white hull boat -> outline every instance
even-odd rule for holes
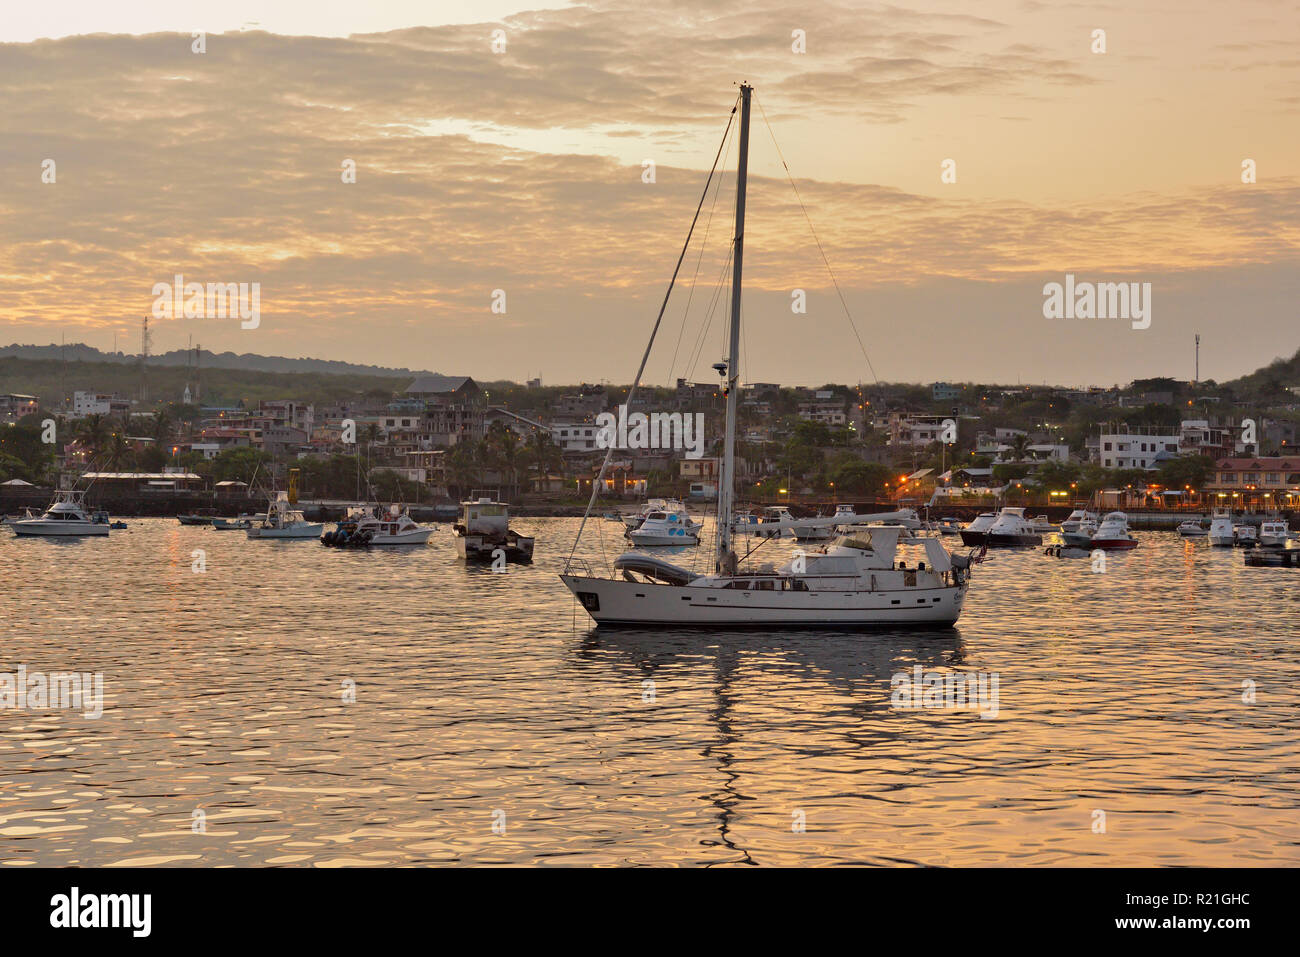
[[[738,111],[740,123],[727,359],[714,364],[726,402],[725,434],[718,483],[715,572],[701,575],[645,554],[627,553],[615,559],[610,577],[597,575],[572,552],[560,578],[598,626],[797,628],[945,627],[958,621],[966,597],[973,556],[949,554],[938,537],[914,538],[905,526],[916,528],[915,514],[891,516],[897,524],[871,524],[865,515],[849,522],[841,515],[802,520],[784,519],[738,526],[734,512],[737,424],[741,383],[740,358],[744,227],[752,87],[741,84],[738,109],[732,112],[728,130]],[[743,568],[734,544],[739,537],[751,551],[774,546],[751,538],[808,528],[838,525],[847,530],[817,553],[799,552],[781,567]],[[575,553],[613,453],[608,450],[573,549]],[[899,546],[924,549],[924,559],[911,564],[898,560]],[[625,400],[631,406],[641,381],[639,372]],[[706,197],[712,183],[716,165],[704,187]]]
[[[1177,533],[1184,538],[1203,538],[1208,537],[1208,531],[1203,527],[1199,521],[1189,521],[1181,523],[1177,528]]]
[[[306,521],[301,511],[292,508],[286,492],[278,492],[276,498],[271,502],[266,514],[258,522],[247,528],[246,534],[249,540],[296,540],[319,539],[324,529],[323,523],[311,523]]]
[[[393,506],[387,510],[376,506],[351,510],[332,532],[325,532],[321,537],[322,544],[331,547],[354,548],[358,547],[420,545],[425,545],[435,529],[418,525],[403,507]]]
[[[458,555],[462,560],[493,562],[500,560],[517,563],[528,563],[532,561],[535,542],[533,537],[523,536],[509,527],[508,504],[495,500],[495,496],[479,496],[461,503],[460,522],[452,527]]]
[[[673,512],[651,512],[638,529],[625,532],[626,536],[635,546],[689,546],[698,545],[702,524],[693,523],[686,515]]]
[[[57,493],[54,501],[40,517],[10,521],[9,525],[19,537],[54,537],[61,538],[84,537],[104,537],[109,535],[111,527],[105,522],[97,521],[86,512],[83,499],[85,493],[72,491],[62,491]]]
[[[1278,521],[1279,522],[1262,522],[1259,531],[1258,540],[1260,547],[1277,548],[1286,548],[1290,533],[1287,523]]]
[[[1209,545],[1217,547],[1232,547],[1236,541],[1231,513],[1226,510],[1216,510],[1213,515],[1210,528],[1208,533]]]

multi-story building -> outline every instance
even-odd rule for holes
[[[1266,510],[1300,505],[1300,456],[1294,457],[1227,457],[1216,461],[1215,470],[1206,481],[1204,490],[1211,501],[1236,507]]]
[[[462,441],[476,441],[482,439],[485,431],[484,414],[487,399],[472,378],[437,375],[417,377],[406,390],[406,396],[424,402],[424,410],[420,427],[420,445],[425,448],[448,447]]]
[[[936,382],[932,384],[932,399],[936,402],[956,401],[961,395],[962,391],[961,387],[951,384],[942,382]]]
[[[8,423],[15,423],[25,416],[35,413],[39,407],[39,400],[34,396],[22,394],[5,394],[0,396],[0,421]]]
[[[597,449],[597,434],[601,431],[599,427],[591,423],[581,422],[571,423],[553,423],[550,428],[553,442],[564,452],[580,452],[593,451]]]
[[[111,394],[83,391],[75,391],[73,398],[73,415],[77,417],[83,417],[96,414],[101,415],[109,415],[129,411],[131,404],[130,400]]]
[[[1163,459],[1179,454],[1181,434],[1177,432],[1139,431],[1109,432],[1102,430],[1099,437],[1100,464],[1105,468],[1154,470]]]
[[[802,420],[821,423],[831,426],[844,426],[848,420],[844,403],[830,400],[801,403],[797,406],[798,417]]]
[[[257,415],[279,424],[300,430],[310,435],[313,429],[315,417],[314,406],[292,400],[270,400],[259,403]]]

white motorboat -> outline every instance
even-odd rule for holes
[[[84,492],[68,490],[57,491],[54,500],[40,517],[12,520],[8,523],[17,536],[68,537],[109,536],[110,528],[107,522],[96,521],[85,509]]]
[[[344,519],[337,523],[335,530],[323,533],[321,543],[330,547],[353,547],[419,545],[426,544],[434,529],[416,524],[403,506],[393,505],[387,509],[377,506],[363,506],[350,509]]]
[[[622,520],[627,530],[634,530],[640,527],[647,517],[654,512],[667,512],[687,516],[686,506],[678,499],[652,498],[642,505],[636,513],[622,516]]]
[[[1016,547],[1042,545],[1042,535],[1025,517],[1025,509],[1020,507],[1004,507],[1000,511],[995,521],[989,528],[984,544],[991,548],[998,547]]]
[[[797,525],[793,530],[794,538],[802,544],[813,544],[826,542],[831,540],[838,534],[837,526],[813,526]],[[856,518],[854,506],[841,504],[837,506],[833,516],[841,519],[847,523],[851,523]]]
[[[980,514],[971,523],[959,532],[961,538],[964,545],[973,547],[986,545],[988,532],[996,521],[998,517],[996,513],[989,512]]]
[[[286,492],[276,492],[276,498],[271,502],[265,515],[256,523],[247,528],[246,534],[249,539],[288,540],[319,539],[324,529],[323,523],[311,523],[306,520],[302,512],[292,507]]]
[[[1126,513],[1115,511],[1106,514],[1091,539],[1091,547],[1095,549],[1112,550],[1127,550],[1137,547],[1139,541],[1131,534]]]
[[[1091,517],[1085,517],[1075,522],[1072,531],[1061,531],[1065,547],[1090,549],[1093,537],[1099,529],[1099,522]]]
[[[937,525],[937,529],[941,535],[950,536],[959,536],[963,528],[960,520],[953,518],[942,518]]]
[[[1208,534],[1209,545],[1219,547],[1232,547],[1235,543],[1234,529],[1230,509],[1215,509],[1212,515],[1211,524]]]
[[[648,514],[640,526],[635,530],[629,530],[625,532],[626,537],[636,546],[690,546],[699,544],[699,534],[702,523],[698,525],[690,520],[688,516],[676,512],[656,511]]]
[[[489,495],[480,495],[461,503],[460,522],[452,527],[458,556],[466,561],[493,561],[502,557],[506,562],[527,563],[532,561],[535,542],[533,537],[523,536],[509,527],[509,505]]]
[[[958,620],[966,596],[973,557],[950,555],[938,537],[915,538],[901,525],[869,525],[865,515],[850,523],[837,516],[775,522],[782,530],[800,525],[849,525],[853,530],[835,539],[817,554],[798,553],[782,566],[741,570],[741,558],[733,548],[737,530],[733,525],[736,471],[736,441],[741,381],[740,358],[744,223],[752,87],[740,85],[740,122],[727,360],[715,364],[726,401],[726,425],[718,487],[717,549],[714,573],[701,575],[646,554],[625,554],[614,561],[611,576],[597,575],[572,552],[560,578],[598,625],[816,628],[918,625],[947,626]],[[923,549],[925,558],[911,565],[898,561],[899,547],[915,545]],[[591,512],[613,452],[610,448],[594,485],[587,515]],[[771,541],[757,541],[748,551],[778,547]],[[626,400],[631,405],[641,380],[638,373]],[[906,524],[910,517],[890,516]],[[704,186],[707,196],[714,172]]]
[[[1259,531],[1258,540],[1260,547],[1286,547],[1290,534],[1288,524],[1284,521],[1268,521],[1261,523]]]
[[[1200,538],[1207,537],[1209,533],[1204,527],[1199,520],[1189,520],[1180,524],[1177,528],[1177,533],[1184,538]]]
[[[1063,533],[1069,533],[1076,532],[1079,528],[1081,523],[1088,521],[1092,522],[1094,526],[1098,523],[1099,519],[1098,515],[1086,509],[1075,509],[1070,514],[1060,525],[1060,531]]]
[[[1052,523],[1046,515],[1037,515],[1026,519],[1033,530],[1041,535],[1055,533],[1061,531],[1061,527]]]
[[[796,520],[787,506],[767,506],[757,513],[750,513],[735,515],[732,522],[735,533],[762,538],[779,538],[793,535],[792,523]]]
[[[1237,547],[1248,548],[1255,548],[1259,543],[1259,533],[1257,528],[1253,525],[1242,524],[1234,526],[1233,530],[1234,534],[1234,540],[1233,544]]]

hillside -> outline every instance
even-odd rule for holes
[[[257,354],[215,353],[201,349],[199,360],[202,369],[234,369],[284,373],[318,373],[336,375],[384,376],[405,378],[423,374],[429,374],[428,370],[415,370],[364,365],[332,360],[267,356]],[[13,344],[0,348],[0,358],[11,357],[36,360],[96,363],[112,363],[134,367],[138,366],[138,355],[127,353],[107,353],[80,343],[62,346],[55,344],[43,346]],[[174,350],[149,357],[148,367],[187,367],[194,361],[190,350]]]
[[[386,397],[406,387],[410,375],[391,370],[384,374],[363,374],[331,372],[279,372],[245,368],[206,368],[202,370],[202,404],[213,406],[235,406],[242,400],[250,405],[262,400],[291,398],[322,405],[371,392]],[[106,361],[60,361],[56,359],[31,359],[0,356],[0,393],[36,394],[47,408],[58,407],[60,395],[71,397],[75,391],[96,391],[134,398],[139,395],[141,379],[138,364]],[[193,382],[193,372],[182,366],[151,366],[147,368],[148,408],[159,402],[179,402],[188,382]]]

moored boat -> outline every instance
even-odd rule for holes
[[[769,565],[744,570],[732,543],[739,530],[734,522],[737,423],[741,382],[740,358],[744,223],[752,87],[742,83],[738,107],[740,123],[727,359],[715,364],[726,403],[726,422],[718,480],[715,572],[704,575],[633,552],[615,559],[610,576],[594,574],[585,561],[574,557],[582,528],[560,579],[599,626],[810,628],[919,625],[944,627],[958,620],[967,592],[973,556],[949,554],[938,537],[914,538],[902,524],[917,524],[912,516],[897,515],[898,525],[870,525],[867,516],[848,523],[837,517],[772,522],[782,531],[804,525],[843,524],[852,528],[812,555],[801,551],[779,568]],[[896,561],[900,545],[923,547],[925,558],[912,565]],[[608,451],[598,476],[582,525],[591,512],[613,451]],[[639,371],[628,392],[627,403],[632,405],[641,381]],[[713,180],[713,169],[705,186],[706,197]]]
[[[1123,512],[1115,511],[1106,514],[1091,539],[1090,546],[1095,549],[1112,550],[1127,550],[1137,547],[1138,541],[1132,534],[1129,528],[1127,515]]]
[[[1021,547],[1038,545],[1042,544],[1042,535],[1025,517],[1025,509],[1020,507],[1003,507],[988,531],[985,544],[990,548]]]
[[[1289,527],[1285,521],[1267,521],[1260,524],[1258,539],[1260,547],[1275,548],[1286,547],[1289,537]]]
[[[698,545],[700,526],[692,522],[688,516],[674,512],[657,511],[649,513],[637,529],[625,531],[625,535],[635,546],[685,546]]]
[[[319,538],[324,529],[324,524],[307,522],[302,512],[292,507],[287,492],[277,492],[276,497],[269,505],[267,512],[258,522],[249,526],[246,533],[249,539],[283,540],[302,540]]]
[[[986,545],[988,532],[998,518],[997,514],[989,512],[980,514],[967,526],[959,532],[963,544],[972,547]]]
[[[1180,524],[1177,528],[1177,533],[1184,538],[1199,538],[1208,537],[1208,532],[1202,524],[1200,520],[1189,520]]]
[[[535,541],[533,537],[523,536],[509,527],[509,505],[490,496],[480,496],[461,503],[460,522],[452,527],[459,558],[469,561],[492,561],[502,557],[508,562],[527,563],[532,561]]]
[[[1246,524],[1240,524],[1233,527],[1234,541],[1233,543],[1235,547],[1247,548],[1255,548],[1259,543],[1259,535],[1258,530],[1255,526]]]
[[[404,506],[392,505],[386,510],[379,506],[363,506],[351,509],[342,521],[337,523],[335,529],[322,533],[321,543],[330,547],[352,547],[415,545],[425,545],[435,529],[417,524],[410,516]]]
[[[1216,509],[1213,513],[1208,534],[1209,544],[1216,547],[1232,547],[1236,542],[1231,513],[1229,509]]]
[[[100,537],[110,535],[109,521],[99,521],[85,510],[84,491],[62,490],[57,492],[53,501],[39,517],[21,519],[8,523],[16,535],[22,537]]]

